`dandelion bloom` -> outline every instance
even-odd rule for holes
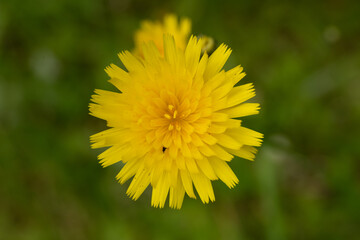
[[[153,42],[143,43],[144,58],[139,59],[127,51],[120,53],[119,57],[127,70],[127,72],[113,64],[106,68],[110,81],[120,92],[113,92],[101,90],[95,90],[89,110],[93,116],[106,120],[109,129],[91,136],[92,148],[110,147],[98,156],[104,168],[122,160],[124,164],[117,177],[121,184],[133,177],[127,193],[135,201],[150,184],[152,188],[151,206],[163,208],[168,195],[171,208],[181,208],[185,193],[192,198],[196,198],[193,185],[203,203],[215,200],[211,181],[221,179],[230,189],[239,181],[227,163],[236,155],[245,159],[254,160],[255,146],[261,146],[262,134],[244,127],[237,118],[258,113],[259,103],[243,103],[255,95],[252,83],[234,87],[236,83],[245,76],[240,65],[228,71],[221,70],[232,51],[222,43],[209,57],[206,53],[201,56],[201,40],[191,37],[185,50],[178,48],[172,36],[164,34],[164,57]]]
[[[134,40],[135,44],[135,54],[143,56],[142,46],[143,42],[153,41],[160,52],[163,56],[164,49],[163,44],[163,35],[168,34],[172,35],[175,39],[177,46],[178,47],[184,50],[188,41],[190,35],[191,29],[191,21],[187,18],[182,18],[179,23],[176,15],[170,14],[164,17],[163,23],[159,22],[143,21],[139,30],[135,34]]]

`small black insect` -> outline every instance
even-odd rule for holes
[[[164,151],[168,148],[164,147],[162,148],[162,152],[166,152]]]

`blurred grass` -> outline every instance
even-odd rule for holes
[[[358,239],[360,218],[359,140],[360,100],[360,3],[356,1],[303,1],[299,2],[273,1],[256,2],[250,1],[167,1],[113,0],[91,1],[25,1],[0,1],[0,231],[0,239],[229,239]],[[194,35],[201,33],[216,37],[218,42],[226,42],[233,50],[227,69],[241,63],[248,74],[243,82],[254,82],[257,92],[256,101],[262,104],[261,114],[244,119],[246,125],[265,134],[264,144],[255,162],[235,159],[231,164],[241,181],[235,189],[229,190],[220,182],[214,182],[216,202],[208,205],[186,198],[181,211],[150,208],[150,192],[146,192],[136,203],[125,196],[126,186],[119,185],[114,178],[121,165],[102,169],[95,158],[99,152],[89,148],[88,136],[105,128],[104,122],[89,116],[87,106],[94,88],[112,89],[103,70],[110,62],[119,63],[116,55],[120,50],[132,48],[132,35],[142,19],[159,19],[167,11],[192,18]]]

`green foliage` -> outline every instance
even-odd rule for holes
[[[296,2],[270,1],[210,1],[200,0],[172,1],[108,0],[98,1],[46,0],[24,1],[0,1],[0,239],[242,239],[358,239],[360,218],[360,185],[359,176],[360,142],[359,138],[360,104],[359,92],[360,86],[360,5],[358,1],[300,1]],[[88,103],[94,88],[112,89],[103,70],[111,62],[119,64],[116,53],[132,47],[132,35],[142,20],[147,18],[158,19],[167,11],[193,19],[193,33],[211,35],[219,42],[225,42],[234,50],[227,68],[242,64],[247,74],[243,82],[253,82],[257,91],[256,101],[262,104],[261,114],[244,119],[246,125],[265,134],[264,143],[254,163],[237,158],[231,163],[241,183],[231,191],[224,184],[214,182],[216,202],[208,205],[186,198],[181,211],[150,208],[150,190],[135,203],[125,196],[126,187],[118,184],[114,178],[121,164],[103,170],[95,159],[99,151],[90,149],[88,136],[105,128],[105,123],[88,115]]]

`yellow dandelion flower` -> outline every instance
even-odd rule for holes
[[[185,18],[180,20],[180,23],[175,15],[171,14],[165,16],[162,23],[160,22],[144,21],[141,23],[141,27],[135,34],[134,40],[135,44],[135,54],[143,56],[142,45],[145,42],[153,41],[162,55],[164,51],[163,40],[163,34],[169,34],[174,36],[176,42],[178,47],[184,50],[188,41],[190,35],[191,29],[191,23],[189,19]]]
[[[219,179],[232,189],[239,181],[228,165],[235,155],[252,161],[256,152],[255,146],[261,146],[262,134],[244,127],[238,118],[258,113],[259,103],[243,103],[255,95],[253,84],[247,84],[234,87],[236,83],[245,76],[242,67],[238,66],[228,71],[221,70],[232,51],[222,43],[209,57],[206,52],[201,58],[201,40],[191,37],[185,50],[178,48],[172,36],[164,34],[164,57],[152,41],[143,45],[144,58],[139,59],[127,51],[120,53],[119,57],[127,71],[112,64],[105,69],[111,79],[109,80],[120,92],[95,90],[90,107],[91,115],[106,120],[109,129],[91,136],[92,148],[111,147],[99,155],[100,162],[105,167],[121,161],[124,165],[116,177],[121,184],[132,178],[127,194],[136,201],[150,184],[152,188],[151,206],[163,208],[168,195],[170,208],[181,208],[185,193],[192,198],[196,198],[194,187],[203,203],[215,200],[211,181]]]

